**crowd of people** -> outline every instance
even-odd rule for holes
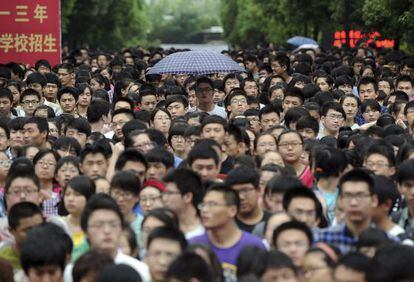
[[[386,50],[363,45],[352,50],[338,49],[327,51],[317,48],[282,51],[271,48],[222,51],[247,70],[241,73],[214,73],[202,76],[185,74],[146,74],[151,67],[168,54],[186,50],[133,48],[114,53],[94,52],[82,47],[64,55],[61,64],[52,67],[47,60],[40,60],[33,66],[12,62],[0,66],[0,281],[54,281],[77,282],[182,281],[224,282],[241,281],[367,282],[414,281],[414,139],[414,58],[400,51]]]

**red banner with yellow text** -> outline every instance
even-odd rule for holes
[[[0,3],[0,63],[6,63],[11,61],[33,65],[38,59],[46,59],[53,65],[60,63],[61,45],[60,3],[60,0],[16,0],[10,1],[2,0]]]

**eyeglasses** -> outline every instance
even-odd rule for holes
[[[312,218],[316,216],[316,211],[312,210],[307,210],[296,209],[289,211],[289,215],[290,214],[294,217],[300,217],[304,216],[308,217],[312,217]]]
[[[132,192],[128,192],[116,190],[114,191],[112,191],[111,194],[114,198],[121,198],[121,197],[125,199],[128,199],[133,197],[133,193]]]
[[[37,100],[26,100],[21,102],[24,104],[27,105],[33,104],[31,105],[36,105],[40,102]]]
[[[380,168],[389,167],[389,164],[388,164],[384,162],[367,162],[365,165],[366,167],[371,169],[372,168]]]
[[[340,121],[344,120],[344,117],[341,115],[330,115],[332,114],[325,116],[330,119],[334,120],[336,119]]]
[[[174,135],[170,138],[173,140],[177,140],[176,141],[180,140],[184,141],[185,139],[185,137],[181,135]]]
[[[39,190],[35,189],[27,189],[21,188],[23,189],[13,189],[8,191],[7,194],[13,196],[20,196],[22,193],[26,195],[26,196],[29,195],[36,193]]]
[[[209,93],[213,91],[213,88],[209,87],[205,88],[197,88],[194,90],[198,93]]]
[[[167,116],[156,116],[158,117],[154,117],[154,120],[163,121],[167,121],[171,119]]]
[[[285,147],[290,147],[288,146],[295,147],[300,146],[304,143],[300,142],[282,142],[284,143],[279,143],[278,146],[282,148]]]
[[[10,166],[12,162],[11,160],[0,160],[0,166]]]
[[[341,196],[342,200],[346,201],[347,202],[352,202],[350,201],[354,199],[358,202],[361,202],[370,197],[371,197],[371,195],[367,193],[361,192],[359,193],[354,193],[356,194],[348,193],[342,193]]]
[[[181,194],[180,192],[176,191],[164,191],[162,194],[163,198],[165,196],[169,197],[169,196]]]
[[[258,143],[257,146],[258,147],[262,148],[267,147],[276,147],[276,144],[274,143],[268,142],[270,143]]]
[[[206,202],[198,204],[198,206],[197,206],[199,210],[202,210],[206,208],[213,209],[220,207],[229,206],[226,204],[222,204],[215,202]]]
[[[121,227],[121,223],[118,221],[97,221],[99,222],[95,222],[88,225],[89,228],[97,229],[101,229],[105,227],[105,226],[109,226],[110,229],[119,229]]]
[[[247,102],[247,100],[245,99],[233,99],[231,102],[231,104],[246,104]]]
[[[52,167],[56,166],[56,163],[51,161],[44,161],[42,160],[38,162],[39,165],[44,166]]]
[[[281,242],[277,247],[281,249],[285,248],[291,248],[289,247],[294,246],[298,248],[307,248],[308,246],[308,242],[304,241],[293,241],[291,242]]]
[[[140,203],[146,203],[146,202],[150,203],[154,203],[156,201],[161,199],[161,195],[157,196],[153,196],[145,197],[140,198]]]

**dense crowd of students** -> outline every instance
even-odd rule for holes
[[[337,49],[325,51],[320,48],[285,51],[267,49],[222,51],[246,69],[243,73],[213,73],[209,75],[147,75],[147,71],[162,58],[173,52],[186,51],[135,48],[113,53],[94,53],[85,47],[64,55],[61,64],[52,67],[47,60],[40,60],[33,66],[13,62],[0,66],[0,281],[126,282],[131,281],[282,281],[329,282],[414,281],[414,160],[414,58],[401,52],[361,46],[353,50]]]

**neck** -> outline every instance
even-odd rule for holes
[[[199,217],[198,218],[195,208],[191,207],[187,209],[183,209],[183,211],[177,214],[179,221],[180,230],[184,233],[186,233],[191,231],[197,228],[201,223]]]
[[[77,109],[79,114],[84,114],[86,117],[88,107],[85,107],[78,105]]]
[[[186,154],[185,150],[181,151],[176,151],[174,152],[176,156],[184,160],[186,158]]]
[[[97,121],[99,122],[94,123],[90,123],[91,127],[91,131],[94,132],[100,132],[102,129],[104,124],[102,120]]]
[[[335,191],[337,188],[339,180],[337,177],[329,177],[325,178],[320,178],[317,183],[318,188],[320,188],[323,192],[327,192],[331,193]]]
[[[370,219],[366,219],[366,220],[359,222],[354,222],[347,220],[346,221],[346,225],[353,235],[358,237],[361,233],[369,227],[371,223],[371,221]]]
[[[208,112],[213,110],[215,105],[214,103],[209,103],[205,104],[203,103],[199,103],[198,107],[200,110]]]
[[[55,98],[46,98],[47,101],[52,103],[56,103],[57,101],[57,99]]]
[[[41,185],[41,189],[51,191],[53,188],[53,180],[40,180]]]
[[[376,222],[375,222],[377,226],[378,227],[382,230],[386,232],[390,231],[395,225],[390,218],[389,218],[388,215],[384,216]]]
[[[131,211],[130,213],[125,216],[125,220],[129,223],[131,223],[136,219],[136,215]]]
[[[79,215],[73,214],[69,214],[67,217],[67,218],[69,222],[72,226],[80,226],[80,224],[81,216]]]
[[[324,129],[324,136],[332,136],[336,138],[337,138],[337,137],[339,133],[340,132],[334,132],[330,131],[325,128]]]
[[[224,226],[214,229],[207,231],[207,233],[210,239],[215,246],[224,248],[225,247],[230,247],[236,243],[240,238],[242,234],[242,232],[236,225],[234,221],[232,221]]]
[[[346,125],[350,127],[353,125],[354,125],[355,121],[354,117],[350,117],[346,119]]]
[[[238,215],[238,219],[244,223],[250,225],[256,224],[262,220],[264,211],[260,208],[259,204],[251,213],[247,214],[243,214],[239,213]]]
[[[289,165],[291,165],[295,170],[298,177],[302,172],[305,166],[305,165],[300,162],[300,160],[296,162]]]

